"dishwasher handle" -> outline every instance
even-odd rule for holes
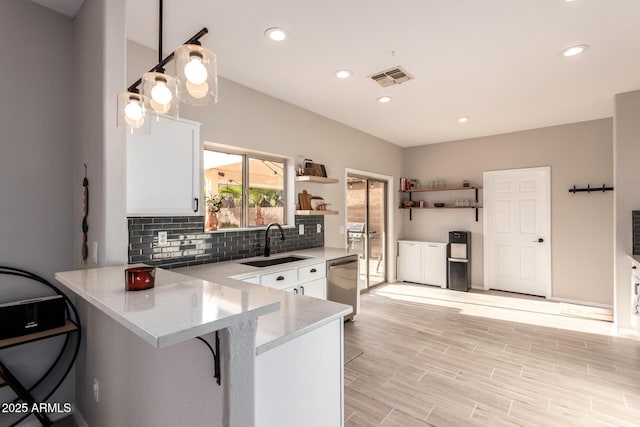
[[[337,268],[344,268],[344,266],[351,264],[355,264],[357,265],[358,260],[350,260],[352,261],[347,261],[339,263],[329,265],[328,268],[330,270]]]

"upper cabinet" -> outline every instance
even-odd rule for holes
[[[183,120],[176,121],[161,118],[152,120],[149,134],[128,134],[127,139],[127,211],[129,216],[195,216],[203,214],[202,173],[201,157],[202,147],[200,139],[200,123]]]

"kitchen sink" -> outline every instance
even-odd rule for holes
[[[241,264],[257,267],[265,267],[282,264],[308,259],[310,257],[294,256],[285,256],[287,257],[274,258],[270,258],[245,262],[241,262]]]

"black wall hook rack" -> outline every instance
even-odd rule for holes
[[[569,190],[570,193],[586,192],[588,193],[595,192],[601,192],[612,191],[615,189],[612,187],[608,187],[604,184],[603,183],[602,187],[592,187],[588,184],[586,188],[576,188],[575,184],[572,189],[571,187]]]

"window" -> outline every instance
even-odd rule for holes
[[[205,199],[207,203],[207,210],[215,212],[217,219],[217,229],[225,229],[263,226],[272,222],[286,223],[286,194],[285,190],[286,176],[286,161],[282,159],[265,157],[251,154],[237,154],[205,149],[204,156]]]

